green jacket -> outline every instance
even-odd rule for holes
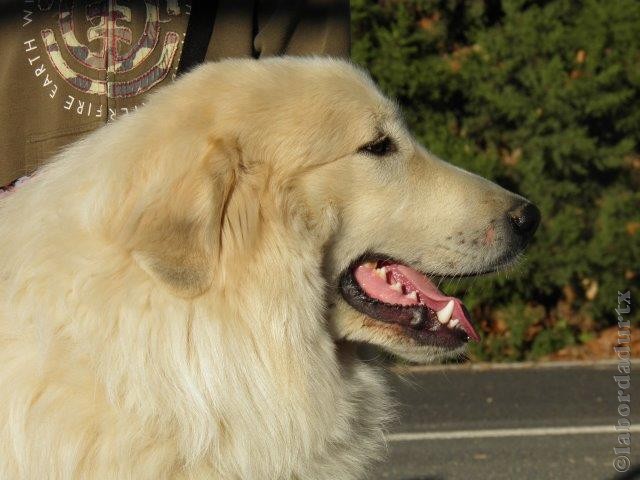
[[[121,2],[114,0],[4,0],[0,13],[0,186],[34,171],[64,146],[96,128],[139,107],[149,92],[174,79],[178,70],[182,70],[183,48],[204,52],[204,59],[213,61],[227,57],[260,57],[285,54],[295,55],[316,54],[349,56],[349,0],[217,0],[153,0]]]

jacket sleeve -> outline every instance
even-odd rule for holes
[[[349,57],[350,49],[350,9],[349,0],[219,0],[214,27],[206,56],[208,60],[217,60],[228,57],[250,57],[259,58],[277,55],[325,55]]]
[[[261,2],[258,18],[258,30],[254,40],[254,48],[258,57],[283,54],[292,55],[326,55],[348,57],[350,52],[350,13],[349,0],[310,0],[294,2],[282,0],[280,1],[265,1]]]

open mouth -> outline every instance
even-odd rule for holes
[[[386,324],[397,325],[406,334],[423,344],[452,348],[456,348],[470,340],[479,341],[479,336],[472,324],[469,312],[459,299],[445,295],[426,275],[406,265],[390,260],[377,260],[365,259],[355,264],[344,273],[339,281],[342,295],[350,306],[373,319]]]

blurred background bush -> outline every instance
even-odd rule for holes
[[[638,326],[640,241],[640,3],[635,0],[598,1],[448,0],[352,0],[353,60],[370,71],[383,90],[401,104],[410,130],[435,154],[526,196],[541,208],[544,220],[524,261],[516,270],[489,278],[455,281],[444,290],[464,292],[465,301],[483,332],[483,342],[472,347],[471,356],[477,359],[507,361],[569,356],[603,337],[615,338],[617,291],[632,289],[633,321]],[[599,352],[591,347],[593,356],[612,352]]]

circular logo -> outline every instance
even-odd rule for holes
[[[69,110],[75,109],[78,101],[96,100],[100,97],[107,99],[106,104],[113,105],[109,100],[135,97],[146,92],[165,79],[177,66],[177,55],[183,36],[169,27],[181,17],[183,21],[181,30],[185,32],[190,5],[173,0],[147,0],[143,2],[129,2],[114,0],[77,1],[71,0],[39,0],[35,2],[25,0],[23,11],[23,27],[31,34],[24,43],[28,61],[33,68],[34,74],[48,90],[51,99],[58,94],[58,81],[71,88],[63,107]],[[71,98],[74,107],[66,108]]]

